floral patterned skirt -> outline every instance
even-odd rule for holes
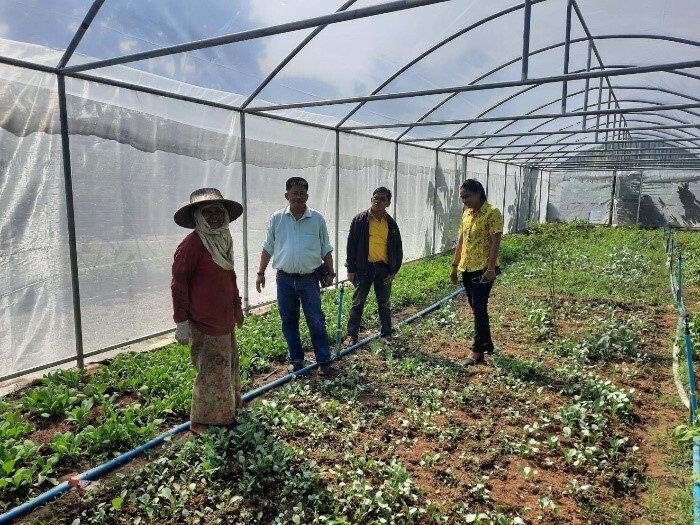
[[[198,423],[210,425],[229,425],[234,423],[236,419],[236,409],[242,407],[241,394],[239,356],[234,332],[223,336],[211,336],[202,333],[190,322],[191,346],[190,353],[192,363],[197,372],[194,384],[190,420],[194,423]]]

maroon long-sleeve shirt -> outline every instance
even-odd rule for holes
[[[241,309],[241,299],[237,284],[235,271],[223,269],[214,262],[212,257],[203,244],[198,234],[194,231],[179,244],[174,256],[171,286],[175,323],[190,320],[198,330],[207,335],[216,336],[226,335],[233,330],[235,323],[235,311]]]

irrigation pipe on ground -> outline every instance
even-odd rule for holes
[[[140,454],[162,443],[167,439],[190,428],[190,422],[186,422],[172,429],[144,444],[105,463],[75,476],[71,481],[92,481],[107,473],[117,467],[124,464]],[[52,500],[64,492],[69,490],[73,487],[67,480],[31,500],[0,515],[0,525],[11,523],[15,519],[27,514],[32,510]],[[316,362],[302,369],[284,376],[270,383],[249,392],[242,396],[242,401],[247,402],[278,386],[285,384],[294,378],[305,374],[318,367]],[[438,308],[461,293],[464,288],[460,288],[427,308],[401,322],[397,326],[408,324]],[[336,359],[357,349],[378,338],[378,333],[334,354]]]

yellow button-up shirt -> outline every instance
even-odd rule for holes
[[[388,264],[388,234],[389,230],[388,226],[388,222],[384,216],[381,220],[376,219],[370,211],[369,226],[369,243],[368,262],[375,262],[382,261]]]
[[[462,249],[458,269],[462,272],[469,272],[478,271],[486,268],[488,260],[490,245],[490,235],[503,232],[503,218],[501,212],[494,206],[485,201],[477,213],[469,208],[463,213],[460,228],[460,234],[462,238]]]

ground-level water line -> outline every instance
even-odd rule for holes
[[[73,477],[71,481],[93,481],[114,469],[128,462],[145,451],[155,447],[170,438],[190,428],[190,422],[186,422],[166,432],[142,445],[111,460]],[[38,507],[49,502],[74,487],[67,480],[31,500],[8,511],[0,516],[0,525],[8,524]],[[248,402],[269,391],[313,370],[319,366],[316,362],[300,370],[289,374],[249,392],[242,396],[242,402]],[[408,324],[425,315],[435,310],[464,291],[464,289],[460,288],[423,310],[398,323],[397,327]],[[343,350],[336,353],[333,357],[337,359],[363,346],[379,337],[379,332]]]

